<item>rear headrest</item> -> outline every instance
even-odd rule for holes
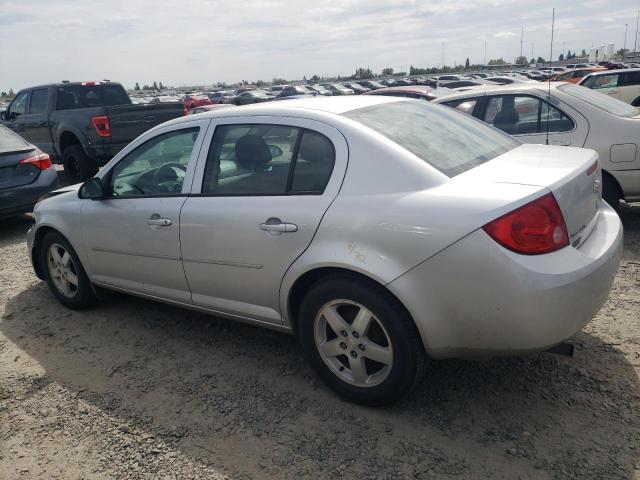
[[[255,169],[261,167],[272,160],[272,158],[269,147],[261,136],[253,135],[245,135],[237,140],[235,143],[235,152],[237,164],[242,167],[248,169]]]
[[[330,141],[322,135],[315,133],[305,132],[299,148],[299,154],[301,158],[312,163],[327,161],[331,161],[333,154],[333,150]]]

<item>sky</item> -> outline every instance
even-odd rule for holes
[[[483,63],[486,40],[487,59],[502,57],[511,62],[520,54],[520,35],[523,27],[523,55],[549,57],[552,7],[556,6],[554,58],[564,50],[579,50],[611,43],[622,49],[628,23],[627,46],[633,47],[640,0],[588,0],[581,2],[553,2],[549,0],[307,0],[303,1],[263,0],[157,0],[153,2],[133,0],[0,0],[0,90],[17,89],[44,83],[108,79],[121,82],[127,87],[160,81],[167,85],[209,85],[215,82],[270,80],[275,77],[292,80],[315,75],[350,75],[359,67],[368,67],[377,72],[386,67],[405,70],[411,65],[423,67],[441,65],[443,41],[445,65],[464,63],[467,57],[474,63]]]

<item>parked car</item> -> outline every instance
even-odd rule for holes
[[[314,84],[315,85],[311,85],[308,87],[315,91],[320,95],[327,96],[332,96],[333,94],[330,90],[323,86],[322,85]]]
[[[336,83],[337,84],[326,84],[325,87],[332,92],[333,95],[351,95],[355,94],[354,90],[352,89]]]
[[[237,105],[245,105],[264,102],[271,101],[276,97],[274,95],[264,90],[258,89],[252,90],[246,91],[238,95],[235,100]]]
[[[375,90],[365,93],[365,95],[381,95],[399,97],[419,99],[430,101],[434,100],[434,99],[446,96],[456,92],[455,90],[451,90],[447,88],[442,87],[435,89],[430,87],[415,85],[416,86],[388,87]]]
[[[532,81],[525,78],[524,79],[512,76],[490,76],[492,77],[487,77],[483,80],[497,84],[503,85],[517,83],[526,83]]]
[[[283,88],[277,96],[278,98],[282,98],[296,96],[296,97],[303,96],[315,96],[319,93],[314,90],[301,85],[294,85]]]
[[[594,150],[524,144],[466,115],[427,102],[370,95],[355,97],[294,100],[198,115],[168,122],[139,137],[87,183],[56,191],[56,195],[39,202],[34,209],[35,225],[26,236],[36,275],[47,282],[54,296],[68,308],[83,308],[97,303],[94,287],[112,289],[299,335],[305,356],[327,384],[349,400],[370,405],[387,404],[403,396],[413,384],[425,353],[434,358],[514,354],[547,349],[572,336],[591,320],[607,298],[622,254],[622,229],[619,217],[599,196],[600,167]]]
[[[600,67],[587,67],[589,68],[574,69],[564,72],[551,78],[549,81],[564,81],[577,84],[587,75],[594,72],[605,71],[607,69]]]
[[[208,105],[212,103],[208,96],[204,94],[188,94],[183,97],[183,103],[187,109],[191,109],[199,106]]]
[[[355,94],[362,94],[370,91],[371,89],[362,86],[355,82],[348,82],[343,84],[345,88],[353,90]]]
[[[0,219],[29,212],[40,198],[58,186],[58,178],[49,156],[34,145],[29,143],[14,132],[0,124]]]
[[[212,111],[217,111],[223,109],[229,108],[233,108],[236,106],[232,104],[212,104],[208,105],[205,105],[193,108],[188,113],[192,115],[195,114],[204,113]]]
[[[279,94],[284,88],[288,87],[288,85],[273,85],[269,87],[268,91],[274,94],[275,95]]]
[[[232,91],[219,91],[215,92],[211,92],[209,95],[212,104],[230,104],[234,103],[235,96]]]
[[[449,96],[435,101],[458,109],[474,116],[514,136],[527,143],[572,146],[591,148],[598,152],[603,175],[603,196],[610,205],[617,207],[620,199],[631,201],[640,201],[640,157],[637,146],[640,138],[640,110],[616,100],[572,84],[559,82],[548,84],[520,84],[487,88]]]
[[[580,81],[579,85],[594,90],[612,97],[634,106],[640,106],[640,69],[626,69],[624,70],[614,70],[597,72],[589,74]]]
[[[133,104],[121,84],[110,82],[87,82],[77,83],[63,82],[24,89],[19,92],[3,114],[1,123],[18,133],[29,142],[35,145],[52,158],[63,163],[66,175],[78,182],[90,177],[97,172],[98,168],[135,138],[145,131],[167,120],[187,114],[180,102],[139,104]]]
[[[438,84],[439,87],[444,87],[450,89],[462,88],[479,86],[488,83],[483,80],[470,80],[462,79],[464,80],[450,81],[439,81]]]
[[[370,90],[374,90],[378,89],[385,88],[385,85],[373,80],[362,80],[357,82],[360,85],[369,89]]]

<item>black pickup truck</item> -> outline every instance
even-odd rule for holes
[[[68,176],[77,181],[82,181],[94,175],[101,166],[139,135],[158,124],[185,114],[182,102],[146,104],[134,104],[121,84],[104,81],[75,83],[65,82],[28,88],[20,91],[2,114],[0,123],[10,128],[48,154],[58,163],[62,163]]]

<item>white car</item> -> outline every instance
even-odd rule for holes
[[[305,356],[327,384],[349,400],[372,405],[387,403],[402,397],[413,384],[425,354],[435,358],[466,357],[521,353],[546,349],[572,336],[593,318],[607,298],[621,257],[622,229],[619,217],[600,197],[600,167],[594,150],[527,145],[460,112],[419,100],[364,95],[291,100],[182,117],[149,130],[116,155],[92,180],[57,191],[35,205],[35,226],[28,232],[28,244],[35,271],[64,305],[75,309],[94,305],[102,287],[299,335]]]
[[[603,173],[603,197],[613,206],[617,207],[619,200],[640,201],[640,109],[576,85],[562,82],[552,82],[485,87],[476,87],[472,90],[436,99],[434,103],[444,104],[474,116],[528,143],[545,144],[591,148],[598,152]]]
[[[592,89],[617,99],[634,106],[640,107],[640,67],[634,69],[612,70],[592,73],[584,77],[579,83],[581,86]]]

